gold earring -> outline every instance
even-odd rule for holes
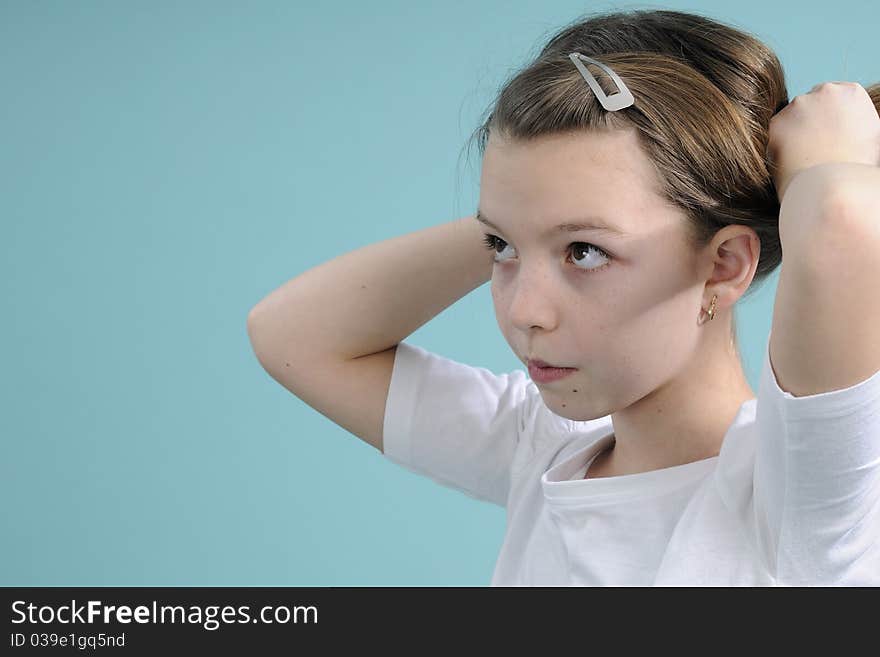
[[[713,295],[712,301],[711,301],[709,309],[705,312],[708,317],[710,321],[714,319],[716,308],[717,295]],[[701,314],[698,320],[698,325],[704,324],[706,320],[703,319],[702,316],[703,309],[701,307]]]
[[[710,321],[714,319],[715,312],[715,308],[717,297],[717,295],[713,295],[713,299],[712,300],[709,308],[707,312]]]
[[[709,310],[706,311],[706,314],[709,315],[709,321],[715,319],[715,303],[718,299],[718,295],[713,293],[712,298],[712,303],[709,304]]]

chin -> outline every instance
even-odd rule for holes
[[[568,401],[548,400],[542,396],[547,407],[554,414],[566,419],[573,421],[580,422],[593,420],[601,418],[609,414],[604,409],[586,408],[573,404]]]

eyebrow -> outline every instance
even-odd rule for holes
[[[628,236],[628,233],[608,224],[600,222],[594,223],[584,220],[573,221],[562,223],[545,231],[545,236],[554,233],[567,233],[590,230],[591,231],[609,233],[621,236]],[[499,231],[504,232],[502,229],[493,223],[478,209],[476,210],[475,217],[478,221]]]

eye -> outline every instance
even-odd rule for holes
[[[576,257],[573,255],[573,261],[578,264],[586,263],[585,267],[577,267],[589,271],[595,271],[603,269],[609,265],[612,258],[607,252],[597,246],[590,243],[578,242],[571,244],[569,247],[572,254],[585,254],[581,257]],[[596,264],[597,261],[603,264]]]
[[[576,242],[569,245],[569,251],[572,255],[571,261],[583,272],[589,273],[604,269],[610,264],[612,256],[592,243]],[[485,233],[483,239],[486,248],[496,253],[494,261],[498,263],[506,261],[508,258],[499,258],[498,254],[504,252],[509,245],[502,239],[494,235]],[[602,260],[607,261],[603,265]]]
[[[484,243],[489,250],[495,252],[494,262],[502,262],[497,256],[499,246],[503,247],[500,251],[504,252],[504,247],[508,246],[507,243],[496,236],[489,234],[484,234]]]

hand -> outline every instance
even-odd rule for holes
[[[880,116],[865,88],[854,82],[824,82],[813,87],[808,93],[797,96],[770,120],[767,154],[780,203],[791,180],[799,171],[818,165],[833,162],[852,162],[880,166]]]

